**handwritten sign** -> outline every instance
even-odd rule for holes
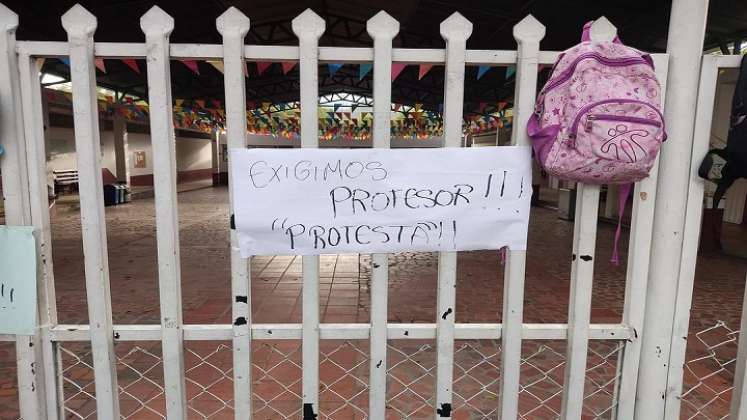
[[[35,241],[33,234],[33,227],[23,226],[4,226],[0,227],[0,333],[4,334],[25,335],[33,335],[36,324],[37,296],[36,292],[37,268]]]
[[[235,221],[242,256],[261,255],[306,255],[353,252],[453,251],[508,248],[516,250],[525,250],[531,194],[531,153],[529,147],[487,147],[475,148],[342,150],[338,149],[230,149]]]

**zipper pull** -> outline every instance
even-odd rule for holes
[[[592,130],[593,121],[597,118],[593,115],[588,115],[586,120],[585,127],[585,131],[587,132],[591,132]]]

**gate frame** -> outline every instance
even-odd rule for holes
[[[625,342],[617,411],[621,419],[634,409],[641,348],[639,336],[651,321],[641,319],[650,255],[651,225],[656,187],[656,175],[636,185],[623,320],[620,324],[589,324],[591,265],[573,262],[569,324],[525,324],[522,319],[525,252],[510,252],[506,268],[503,313],[505,323],[455,324],[454,313],[444,321],[439,315],[455,305],[456,253],[440,254],[437,324],[386,324],[386,313],[372,309],[371,324],[320,324],[318,317],[318,257],[304,257],[303,324],[251,324],[249,305],[233,302],[234,319],[245,318],[245,324],[181,324],[181,299],[161,296],[161,310],[166,312],[160,325],[112,325],[102,197],[96,192],[101,183],[98,177],[98,114],[96,110],[94,56],[108,58],[153,56],[148,65],[149,85],[170,98],[168,59],[224,59],[228,127],[245,126],[245,91],[229,88],[243,82],[243,61],[300,61],[303,147],[317,147],[316,125],[317,73],[318,62],[374,63],[374,105],[391,96],[387,63],[446,64],[444,127],[456,146],[460,131],[465,65],[516,66],[514,142],[527,145],[523,124],[533,110],[538,65],[551,65],[560,53],[538,50],[546,29],[530,15],[513,27],[518,51],[465,50],[472,24],[457,13],[442,23],[441,32],[447,43],[446,49],[392,49],[395,20],[382,12],[369,21],[374,48],[318,47],[318,40],[324,30],[324,20],[308,10],[293,21],[293,29],[299,38],[299,47],[243,45],[250,21],[236,9],[230,9],[217,20],[218,31],[224,36],[223,45],[168,44],[169,15],[150,10],[142,22],[147,43],[93,43],[96,18],[77,4],[62,17],[70,42],[15,41],[16,15],[0,4],[0,49],[8,60],[0,63],[0,140],[14,159],[1,158],[3,173],[19,175],[3,177],[9,223],[35,225],[42,234],[39,244],[40,327],[35,351],[28,351],[27,338],[0,336],[0,340],[18,340],[21,413],[27,419],[63,416],[58,341],[92,341],[98,412],[119,416],[114,349],[115,341],[163,341],[163,346],[178,353],[163,364],[167,374],[181,369],[181,380],[165,385],[169,419],[181,418],[185,408],[182,340],[233,340],[235,360],[247,368],[234,370],[235,392],[248,397],[237,399],[236,418],[250,418],[252,401],[249,397],[251,340],[303,339],[303,361],[308,367],[303,371],[304,407],[312,415],[318,413],[318,340],[337,339],[371,339],[372,354],[385,361],[387,339],[436,339],[438,354],[435,418],[450,412],[454,339],[502,339],[504,348],[502,391],[501,411],[508,418],[517,416],[522,339],[540,340],[569,339],[567,379],[564,384],[563,418],[580,418],[583,396],[583,371],[589,338]],[[74,90],[90,95],[74,95],[76,147],[81,155],[81,186],[81,208],[85,219],[86,279],[91,325],[59,325],[56,319],[45,178],[45,154],[43,142],[40,88],[34,78],[38,57],[57,57],[70,55]],[[579,186],[574,250],[593,255],[599,187]],[[178,259],[164,258],[178,246],[174,219],[158,232],[160,290],[177,294],[179,279]],[[232,297],[249,296],[249,260],[238,257],[234,230],[231,235]],[[167,202],[175,193],[173,168],[163,167],[156,190],[157,214],[175,216],[177,204]],[[386,369],[375,376],[371,367],[370,411],[380,413],[385,402]],[[388,146],[387,108],[375,107],[374,147]],[[379,307],[386,301],[386,272],[374,269],[372,301]],[[173,126],[159,119],[169,119],[167,110],[151,113],[151,122],[166,138],[162,148],[173,141]],[[245,135],[229,128],[229,143],[242,147]],[[689,299],[693,288],[681,280],[678,300]],[[666,75],[667,54],[653,54],[657,66]],[[677,384],[678,371],[672,366],[666,381]],[[385,267],[386,255],[375,255],[372,263]],[[698,10],[687,17],[694,22],[705,16]],[[32,392],[33,380],[46,384]],[[684,264],[680,276],[689,275]],[[169,165],[174,157],[162,156]],[[27,369],[31,360],[38,369]]]

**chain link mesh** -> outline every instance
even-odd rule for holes
[[[369,364],[368,341],[323,341],[320,352],[320,419],[363,419],[367,417]],[[301,344],[296,339],[257,343],[253,352],[253,402],[257,418],[294,419],[301,415]],[[435,389],[436,347],[430,339],[389,342],[387,410],[398,418],[408,419],[429,418],[433,415]],[[473,419],[496,419],[499,415],[500,361],[501,353],[500,340],[461,340],[456,343],[454,357],[454,413]],[[210,342],[190,342],[185,350],[185,375],[189,416],[196,419],[217,419],[233,415],[232,351],[229,344]],[[159,345],[148,346],[119,343],[116,348],[122,419],[161,419],[165,414],[162,362]],[[550,419],[559,417],[565,355],[563,342],[526,342],[521,366],[520,419]],[[616,405],[615,393],[622,342],[590,341],[583,414],[591,419],[610,419]],[[67,343],[61,346],[65,412],[70,419],[95,418],[95,391],[90,346],[80,343]]]
[[[733,330],[724,322],[718,320],[716,324],[691,335],[688,344],[688,355],[684,368],[681,414],[682,419],[712,420],[728,418],[736,364],[739,331]]]

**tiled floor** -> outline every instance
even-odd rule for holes
[[[184,319],[188,323],[230,323],[230,273],[227,250],[228,224],[227,189],[209,188],[179,194],[179,206]],[[152,198],[106,209],[113,316],[115,323],[159,323],[154,207]],[[566,322],[568,301],[572,224],[558,220],[554,211],[535,207],[532,214],[526,272],[525,315],[526,322]],[[719,319],[738,329],[747,260],[715,254],[699,256],[691,325],[693,330],[705,329]],[[52,209],[54,267],[60,323],[87,323],[79,211],[74,203],[63,204]],[[322,322],[367,322],[369,318],[369,257],[354,255],[324,255],[320,262],[320,314]],[[252,259],[252,315],[255,322],[280,323],[301,322],[301,257],[279,256]],[[435,254],[399,254],[391,256],[388,317],[391,322],[435,322],[437,259]],[[497,322],[501,319],[503,271],[497,251],[459,253],[456,316],[457,322]],[[391,367],[400,356],[400,382],[411,383],[409,389],[390,377],[390,389],[421,392],[425,397],[391,393],[392,418],[419,417],[420,406],[429,404],[435,371],[429,370],[433,353],[432,343],[393,343]],[[292,362],[300,357],[297,343],[280,344],[269,350],[265,358],[255,356],[255,389],[264,389],[276,397],[271,404],[255,401],[263,410],[262,419],[280,417],[270,406],[297,408],[298,369]],[[592,310],[592,322],[620,322],[626,269],[609,264],[614,226],[599,224]],[[0,419],[15,418],[14,354],[12,345],[0,344]],[[351,376],[367,375],[367,362],[328,369],[329,382],[350,392],[358,386]],[[491,372],[490,363],[500,356],[486,348],[495,344],[480,342],[463,346],[462,362],[483,366],[480,372]],[[333,362],[358,360],[367,350],[367,343],[330,343],[325,349]],[[493,405],[498,384],[482,377],[485,383],[463,382],[463,392],[481,394],[470,401],[469,405]],[[527,343],[525,358],[535,353],[552,368],[553,361],[545,355],[564,352],[563,343]],[[230,368],[230,352],[219,343],[191,343],[198,361],[220,349]],[[737,226],[726,229],[730,244],[746,247],[747,231]],[[332,419],[362,418],[349,405],[343,404]],[[340,398],[327,389],[328,413]],[[463,408],[455,413],[470,419],[475,412]],[[536,401],[524,397],[523,404],[528,412]],[[562,381],[562,368],[547,377]],[[552,396],[552,380],[540,384]],[[547,418],[547,411],[537,412],[527,418]],[[92,404],[90,400],[71,401],[81,407]],[[290,354],[281,365],[276,362],[280,354]],[[160,355],[160,349],[150,345],[144,349]],[[550,411],[558,404],[554,399],[545,403]],[[147,418],[145,409],[131,418]],[[365,407],[364,395],[354,400]],[[83,355],[85,347],[73,347]],[[628,247],[624,237],[621,250]]]

